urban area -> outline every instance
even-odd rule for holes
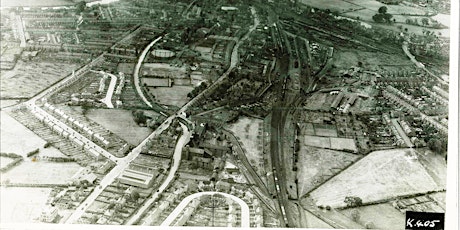
[[[129,0],[60,0],[26,1],[1,0],[1,54],[0,111],[1,115],[0,224],[33,223],[163,226],[383,229],[405,229],[405,211],[446,212],[447,143],[448,137],[450,0]]]

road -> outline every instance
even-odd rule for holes
[[[190,106],[191,106],[210,92],[217,88],[218,85],[225,79],[226,79],[233,70],[237,65],[239,62],[239,56],[238,51],[239,47],[244,41],[248,39],[250,35],[257,27],[260,23],[257,13],[254,7],[251,7],[251,13],[253,17],[253,24],[250,28],[248,32],[237,42],[232,51],[230,65],[226,72],[225,72],[210,86],[203,91],[198,95],[183,106],[179,111],[180,113],[183,112],[187,111]]]
[[[150,107],[152,108],[153,107],[152,105],[145,96],[140,86],[139,72],[143,62],[146,56],[150,50],[158,41],[162,39],[162,36],[160,36],[153,41],[145,48],[141,54],[135,67],[134,74],[134,82],[136,90],[138,93],[138,94],[144,102],[146,104]]]
[[[170,170],[168,175],[156,192],[152,194],[150,198],[145,202],[143,204],[137,211],[124,225],[132,225],[137,222],[140,218],[155,201],[159,196],[169,185],[173,180],[175,176],[177,170],[180,164],[182,152],[183,147],[189,142],[191,137],[191,133],[188,129],[186,125],[180,123],[182,128],[183,132],[176,145],[173,158],[173,164]]]
[[[112,100],[113,93],[116,85],[117,79],[117,77],[113,74],[109,73],[105,73],[108,74],[111,78],[111,79],[108,90],[107,91],[105,98],[101,100],[104,104],[106,104],[108,108],[114,108],[114,107],[111,100]]]
[[[195,193],[184,198],[179,204],[169,215],[163,222],[160,226],[170,226],[173,222],[179,215],[183,209],[185,209],[188,204],[194,199],[202,196],[219,194],[228,198],[230,198],[235,201],[240,205],[241,209],[241,227],[244,228],[249,228],[250,226],[250,214],[249,207],[246,202],[239,198],[230,194],[218,192],[198,192],[200,193]]]
[[[136,158],[140,153],[143,147],[148,141],[150,139],[158,135],[166,129],[171,123],[171,121],[175,118],[172,116],[166,119],[162,125],[145,139],[145,140],[130,152],[126,157],[118,159],[116,162],[117,164],[101,181],[99,186],[95,188],[91,194],[78,206],[76,210],[64,223],[73,223],[81,217],[86,210],[95,200],[102,192],[105,188],[111,184],[120,174],[123,170],[127,168],[130,162]]]

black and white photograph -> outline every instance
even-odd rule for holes
[[[458,186],[459,124],[458,96],[459,2],[448,0],[0,0],[0,229],[183,229],[282,228],[315,229],[458,230]]]

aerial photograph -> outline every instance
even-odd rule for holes
[[[449,120],[450,69],[451,0],[89,0],[1,0],[0,87],[0,225],[26,224],[130,226],[180,226],[240,228],[371,229],[405,230],[407,212],[446,213]]]

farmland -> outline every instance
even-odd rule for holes
[[[315,200],[317,205],[328,205],[332,207],[341,207],[345,206],[344,200],[346,196],[356,196],[361,198],[363,203],[395,198],[395,197],[441,190],[445,188],[445,177],[446,165],[442,161],[438,160],[440,168],[435,171],[428,171],[425,167],[423,157],[414,150],[408,149],[397,149],[393,150],[377,151],[371,153],[338,175],[334,177],[309,194]],[[363,185],[367,189],[362,189]],[[439,156],[437,158],[443,158]]]

